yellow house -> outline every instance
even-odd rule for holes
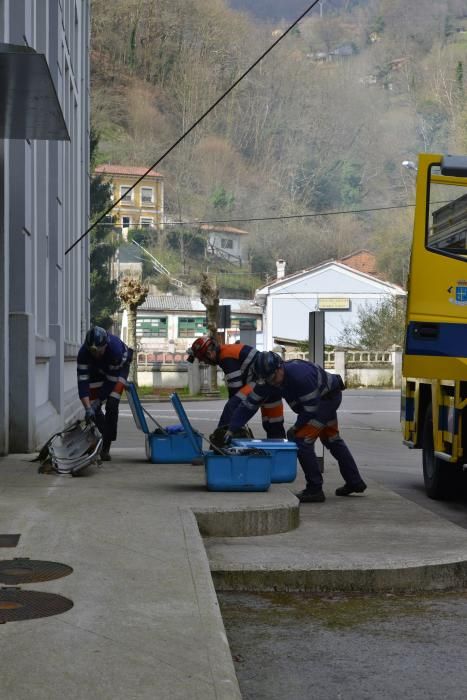
[[[113,211],[116,225],[122,227],[125,239],[128,228],[153,227],[163,223],[164,207],[163,175],[151,169],[140,182],[129,193],[128,191],[139,177],[146,173],[145,167],[105,164],[96,167],[95,172],[101,175],[112,184],[113,202],[123,198],[115,207]]]

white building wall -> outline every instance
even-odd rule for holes
[[[312,270],[291,280],[284,279],[284,283],[274,283],[273,287],[258,290],[257,294],[264,306],[264,333],[266,349],[271,350],[275,343],[274,338],[282,338],[307,341],[309,332],[309,313],[323,309],[325,313],[325,343],[330,344],[337,344],[344,328],[357,322],[359,309],[378,305],[385,299],[405,295],[404,291],[400,288],[365,274],[350,269],[336,263],[330,263],[317,270]],[[332,309],[323,306],[331,300],[336,303]],[[337,302],[342,303],[348,303],[348,308],[337,308]]]
[[[309,313],[320,310],[318,295],[301,295],[293,297],[284,298],[280,295],[269,298],[271,337],[271,341],[276,337],[300,340],[307,340],[309,329]],[[363,307],[375,306],[390,295],[378,293],[370,294],[351,294],[349,310],[325,310],[325,343],[330,344],[336,344],[345,327],[358,321],[358,310]],[[332,294],[333,298],[337,298],[338,294]]]
[[[89,78],[89,0],[3,0],[0,4],[0,42],[26,45],[45,55],[70,136],[71,142],[5,140],[0,148],[0,218],[0,253],[3,261],[0,267],[0,290],[3,296],[0,311],[0,362],[4,387],[10,387],[0,401],[0,452],[33,450],[75,415],[80,406],[76,389],[76,353],[89,321],[88,241],[83,241],[65,258],[65,250],[87,229],[89,206],[89,128],[88,124]],[[67,365],[73,366],[73,372],[64,371]]]

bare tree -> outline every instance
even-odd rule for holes
[[[209,334],[212,338],[217,339],[217,322],[219,306],[219,290],[215,281],[211,281],[207,273],[201,273],[200,298],[207,311],[207,326]],[[212,366],[210,376],[210,390],[215,392],[218,389],[217,384],[217,366]]]
[[[135,349],[134,355],[129,374],[129,379],[137,385],[137,363],[136,340],[136,329],[137,309],[145,300],[149,291],[147,286],[134,277],[126,277],[121,280],[118,289],[118,295],[127,311],[128,317],[128,337],[130,346]]]

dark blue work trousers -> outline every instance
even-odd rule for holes
[[[341,475],[347,484],[354,485],[360,483],[362,479],[355,461],[348,447],[339,434],[337,416],[337,410],[342,400],[342,391],[334,391],[322,398],[319,404],[312,423],[307,425],[300,429],[296,439],[298,450],[298,460],[304,472],[308,489],[313,492],[321,490],[323,482],[323,478],[315,451],[315,443],[318,436],[324,446],[337,461]],[[304,432],[309,434],[302,436]]]

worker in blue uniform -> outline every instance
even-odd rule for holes
[[[117,430],[119,403],[123,391],[126,386],[130,367],[134,351],[126,345],[121,339],[98,326],[94,326],[87,332],[84,343],[79,350],[77,358],[77,376],[79,396],[85,410],[85,417],[87,421],[94,421],[102,435],[103,441],[101,459],[108,462],[111,458],[109,453],[111,444],[117,437]],[[105,414],[101,410],[105,403]]]
[[[271,387],[279,390],[281,395],[297,415],[296,422],[287,432],[287,438],[297,443],[299,461],[306,477],[306,488],[297,495],[301,502],[325,502],[325,495],[322,488],[323,478],[315,452],[314,445],[318,437],[336,460],[345,483],[335,491],[337,496],[347,496],[354,493],[363,493],[366,489],[366,485],[361,476],[352,454],[339,433],[337,415],[337,410],[342,400],[343,381],[339,375],[326,372],[322,367],[311,362],[300,360],[285,361],[275,352],[262,352],[255,357],[254,374],[258,381],[256,392],[259,396],[266,395]],[[245,406],[234,416],[229,425],[229,430],[234,431],[239,422],[248,420],[248,410],[253,411],[254,405]]]
[[[213,338],[209,336],[203,336],[196,339],[188,351],[188,362],[195,358],[210,365],[218,365],[224,372],[229,398],[223,410],[218,423],[218,427],[223,427],[228,425],[239,408],[245,404],[250,408],[254,406],[254,410],[248,413],[250,419],[258,409],[261,409],[262,423],[268,439],[285,439],[283,404],[280,392],[271,386],[268,394],[260,398],[255,392],[255,381],[253,377],[253,367],[255,359],[259,352],[256,348],[243,343],[227,344],[220,344]],[[237,428],[243,428],[244,423]]]

